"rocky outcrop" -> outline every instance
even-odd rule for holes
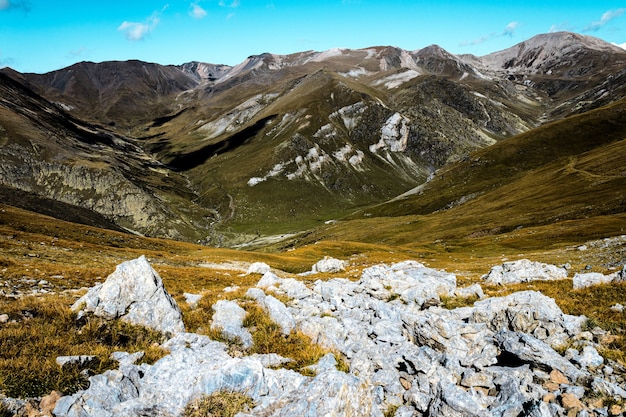
[[[226,345],[196,334],[179,333],[162,346],[171,353],[152,365],[133,365],[134,357],[120,355],[120,368],[90,378],[90,388],[59,400],[54,412],[58,416],[179,416],[187,404],[203,395],[224,390],[242,391],[254,399],[254,407],[245,416],[381,416],[393,407],[396,416],[565,416],[575,409],[593,411],[585,397],[587,390],[604,393],[620,400],[626,400],[624,381],[605,363],[590,338],[580,330],[585,318],[565,315],[552,300],[534,290],[475,302],[474,306],[447,310],[428,302],[456,292],[456,277],[452,274],[427,268],[416,262],[403,262],[392,265],[378,265],[364,270],[358,282],[337,278],[308,285],[290,278],[281,278],[269,271],[245,295],[267,311],[286,333],[292,328],[304,332],[316,342],[337,352],[349,366],[349,372],[339,372],[335,355],[328,354],[312,367],[317,376],[309,377],[279,367],[286,360],[274,354],[231,357]],[[239,308],[236,301],[219,301],[215,306],[214,325],[222,320],[215,315],[234,317]],[[290,298],[285,305],[268,292]],[[570,347],[564,356],[559,351],[566,340]]]
[[[341,260],[326,256],[321,260],[316,263],[312,268],[312,272],[315,273],[319,272],[322,273],[335,273],[340,272],[345,270],[345,262]]]
[[[174,334],[184,331],[184,326],[180,309],[174,300],[165,289],[161,277],[150,265],[144,255],[136,259],[125,262],[119,265],[103,284],[99,284],[93,287],[72,306],[72,310],[78,312],[79,317],[87,313],[92,313],[97,316],[107,319],[120,319],[128,322],[157,330],[165,334]]]
[[[511,262],[506,262],[499,266],[492,267],[489,273],[481,277],[486,283],[502,285],[505,284],[513,284],[527,282],[535,280],[555,280],[567,278],[567,269],[539,262],[535,262],[525,259]]]
[[[578,273],[574,275],[573,282],[573,289],[579,289],[584,288],[595,285],[611,283],[612,282],[626,282],[626,264],[620,271],[607,275],[595,272],[582,273]]]

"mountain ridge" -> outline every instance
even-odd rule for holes
[[[435,44],[412,52],[388,46],[351,50],[337,48],[322,52],[308,51],[287,55],[255,54],[234,67],[197,62],[165,66],[133,60],[101,63],[81,63],[46,74],[20,74],[4,68],[1,72],[46,102],[60,111],[47,111],[51,124],[78,124],[84,127],[68,136],[86,139],[89,131],[111,143],[81,151],[69,142],[61,171],[71,171],[68,166],[85,165],[105,176],[114,171],[128,188],[146,190],[165,214],[137,227],[132,221],[123,226],[143,233],[170,236],[213,244],[237,244],[256,236],[305,230],[361,208],[386,201],[426,181],[437,169],[463,159],[472,152],[547,123],[615,102],[626,94],[626,51],[591,37],[566,32],[536,36],[511,48],[485,56],[453,55]],[[40,136],[17,135],[5,127],[0,142],[30,152],[33,146],[46,151],[44,158],[47,164],[56,150]],[[4,185],[32,192],[31,180],[19,179],[9,172],[15,161],[13,156],[5,156]],[[95,201],[74,199],[73,203],[94,211],[117,204],[100,192]],[[104,149],[115,154],[115,144],[123,144],[133,150],[113,164],[98,162]],[[30,175],[42,183],[55,184],[48,169],[35,168]],[[5,100],[0,127],[15,118],[15,106]],[[42,197],[59,198],[53,186],[49,191],[41,186],[35,187]],[[37,124],[39,115],[23,115],[26,124]],[[176,215],[182,215],[180,224],[168,207],[177,200]],[[190,198],[195,210],[183,209],[180,203]],[[132,172],[142,170],[141,182]]]

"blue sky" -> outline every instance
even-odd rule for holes
[[[309,50],[321,51],[335,47],[358,48],[381,45],[390,45],[409,50],[416,50],[432,44],[438,44],[450,52],[482,55],[509,47],[537,34],[565,30],[595,36],[612,43],[626,45],[626,4],[613,1],[545,1],[491,1],[323,0],[312,2],[277,0],[141,0],[74,1],[60,0],[0,0],[0,67],[9,66],[21,72],[46,72],[62,68],[77,62],[136,59],[163,64],[180,64],[194,60],[218,64],[236,65],[249,56],[266,52],[285,54]]]

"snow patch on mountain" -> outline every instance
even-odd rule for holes
[[[390,117],[387,120],[381,129],[381,136],[379,142],[370,146],[369,149],[373,154],[380,150],[389,150],[392,152],[401,152],[405,150],[407,145],[409,132],[410,119],[396,112]]]

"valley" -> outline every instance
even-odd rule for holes
[[[268,53],[250,57],[235,67],[197,62],[167,66],[139,61],[83,62],[46,74],[20,74],[8,68],[0,70],[0,336],[1,411],[45,414],[42,400],[57,389],[57,415],[88,416],[84,403],[101,384],[120,394],[113,400],[100,392],[94,410],[123,415],[180,415],[188,399],[169,402],[168,385],[152,384],[168,366],[180,366],[179,380],[225,381],[241,372],[258,415],[288,415],[303,404],[287,380],[306,387],[315,407],[349,407],[340,391],[359,398],[357,415],[505,415],[532,410],[537,415],[605,415],[626,410],[626,323],[623,275],[626,248],[626,50],[588,36],[559,32],[536,36],[509,49],[481,57],[451,54],[435,45],[414,52],[381,46],[358,50],[308,51],[284,56]],[[187,333],[171,336],[90,314],[80,319],[70,306],[130,260],[149,263],[164,282]],[[524,259],[549,264],[566,275],[555,281],[537,278],[499,285],[485,281],[490,269]],[[215,323],[220,315],[233,316],[243,314],[239,327],[251,333],[252,345],[245,347]],[[96,356],[85,366],[58,366],[57,356]],[[146,351],[144,362],[113,361],[112,353]],[[287,332],[270,313],[272,305],[296,324]],[[604,283],[577,289],[578,275],[593,274]],[[336,389],[337,404],[328,405],[317,390]],[[316,270],[319,261],[341,262],[341,270]],[[553,370],[567,374],[568,382],[555,385]],[[196,352],[210,353],[217,361],[209,363]],[[294,361],[277,363],[275,353]],[[547,350],[533,353],[542,342]]]

